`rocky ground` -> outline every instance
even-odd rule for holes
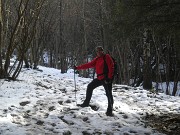
[[[162,133],[163,133],[167,135],[180,135],[180,114],[168,114],[166,115],[157,116],[153,115],[146,116],[145,120],[146,120],[148,126],[149,126],[156,129],[157,130]]]

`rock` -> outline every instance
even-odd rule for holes
[[[44,121],[38,120],[36,124],[39,125],[43,125],[44,123]]]
[[[49,111],[52,111],[56,109],[54,108],[56,107],[52,106],[50,108],[49,106]]]
[[[26,101],[19,103],[21,106],[24,106],[30,103],[30,101]]]

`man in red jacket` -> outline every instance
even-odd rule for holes
[[[91,99],[92,95],[94,89],[100,86],[103,86],[106,92],[106,95],[108,99],[108,106],[106,114],[107,116],[111,116],[114,114],[112,113],[113,107],[113,103],[112,88],[112,81],[113,77],[114,65],[113,61],[110,55],[109,54],[105,54],[102,47],[100,46],[99,45],[96,49],[97,57],[92,60],[92,61],[85,64],[83,64],[79,66],[74,66],[75,69],[78,70],[90,68],[95,68],[97,76],[98,77],[88,84],[86,94],[86,98],[82,104],[79,105],[82,107],[88,107]]]

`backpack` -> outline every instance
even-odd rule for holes
[[[116,75],[117,78],[118,74],[117,67],[117,63],[115,59],[116,58],[113,58],[110,54],[111,59],[112,58],[114,65],[114,67],[113,80]],[[103,71],[104,69],[105,78],[108,78],[108,68],[105,57],[106,57],[106,53],[103,58],[104,60],[104,67]]]

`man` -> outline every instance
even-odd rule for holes
[[[74,66],[74,68],[78,70],[90,68],[95,68],[97,76],[98,77],[88,84],[86,94],[86,98],[83,103],[78,106],[84,107],[88,107],[91,99],[92,95],[94,89],[100,86],[103,86],[106,92],[106,95],[108,99],[108,106],[106,114],[108,116],[112,116],[113,114],[112,112],[113,108],[113,104],[112,87],[112,81],[113,77],[114,65],[113,61],[109,54],[105,54],[103,49],[101,46],[97,46],[96,49],[97,57],[92,60],[91,62],[84,64],[83,64],[79,66]]]

